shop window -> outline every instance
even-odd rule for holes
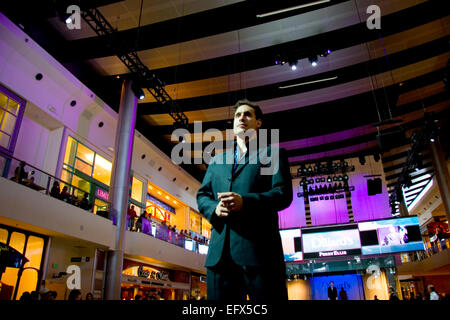
[[[76,156],[80,159],[89,164],[89,165],[93,165],[94,155],[95,153],[80,143],[78,143]]]
[[[107,211],[108,209],[108,204],[105,202],[98,199],[95,199],[94,204],[94,211],[93,209],[94,214],[97,214],[98,211]]]
[[[0,133],[0,146],[6,149],[9,147],[10,142],[10,138],[11,138],[8,134],[1,132]]]
[[[14,100],[10,98],[8,102],[7,110],[15,116],[17,116],[19,112],[20,105],[19,102],[15,101]]]
[[[9,246],[15,249],[19,252],[22,253],[24,252],[25,240],[25,236],[23,233],[13,232],[10,239]]]
[[[5,244],[7,243],[8,231],[6,229],[0,228],[0,242]]]
[[[29,236],[28,238],[27,245],[25,253],[26,258],[29,260],[24,266],[25,268],[30,267],[38,269],[40,268],[43,251],[44,246],[44,242],[43,238],[41,238],[33,236]]]
[[[23,293],[26,292],[31,292],[37,290],[38,277],[39,277],[38,271],[34,269],[24,269],[22,273],[20,278],[20,282],[18,288],[16,296],[16,300],[19,300]]]
[[[76,142],[73,138],[69,137],[68,140],[65,154],[64,163],[70,166],[73,166],[73,163],[75,158]]]
[[[89,193],[92,196],[97,187],[105,188],[110,185],[112,167],[112,163],[84,145],[71,137],[68,137],[61,179],[63,181],[68,185],[72,185],[77,188],[73,193],[79,200],[83,197],[85,192]],[[104,201],[97,201],[94,205],[94,214],[98,211],[105,211]],[[64,184],[60,184],[62,189]]]
[[[0,227],[0,241],[5,243],[9,246],[24,254],[28,260],[23,269],[7,267],[1,276],[0,295],[0,300],[9,300],[14,298],[14,290],[17,288],[15,299],[18,300],[25,291],[31,292],[32,291],[37,290],[40,274],[40,270],[45,249],[45,241],[44,237],[41,237],[24,232],[15,231],[16,229],[5,226]],[[9,241],[7,239],[9,234],[11,234]]]
[[[8,152],[12,152],[16,141],[21,118],[23,113],[23,109],[22,104],[24,104],[24,101],[17,97],[6,89],[0,86],[0,147]]]
[[[76,159],[74,168],[80,171],[89,176],[93,175],[92,174],[92,166],[84,162],[79,159]]]
[[[107,160],[99,155],[97,154],[96,153],[95,160],[94,171],[93,178],[109,186],[110,184],[111,175],[112,167],[112,163]]]
[[[211,224],[204,218],[201,219],[202,223],[202,231],[201,235],[206,236],[204,237],[210,238],[211,230]]]
[[[201,233],[201,216],[197,214],[193,211],[191,209],[190,214],[190,230],[191,230],[199,234]]]
[[[132,185],[131,198],[139,202],[142,202],[142,196],[143,182],[140,180],[134,177],[133,177],[132,181]]]
[[[72,181],[72,185],[79,189],[76,189],[74,190],[74,194],[78,199],[82,199],[84,195],[85,192],[90,193],[90,183],[87,181],[83,179],[78,176],[74,175]]]
[[[16,116],[7,112],[4,112],[3,119],[1,125],[0,130],[9,135],[13,135],[12,134],[14,130],[16,120]]]

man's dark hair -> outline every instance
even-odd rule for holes
[[[253,108],[255,113],[255,116],[257,120],[263,120],[263,114],[261,108],[256,104],[246,99],[242,99],[237,101],[233,108],[234,109],[234,113],[241,105],[247,105]]]

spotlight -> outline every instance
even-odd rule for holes
[[[297,69],[297,65],[298,61],[296,60],[289,62],[289,65],[293,71]]]
[[[344,180],[348,180],[348,175],[344,175],[343,179],[344,177]]]
[[[330,176],[328,176],[327,181],[328,182],[332,182],[332,180]]]
[[[140,86],[134,83],[132,85],[132,90],[137,98],[140,100],[142,100],[146,97],[145,96],[144,92]]]
[[[309,60],[309,61],[313,67],[316,67],[318,63],[318,59],[317,55],[313,56],[312,56],[308,58]]]

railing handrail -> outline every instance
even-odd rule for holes
[[[25,165],[34,169],[55,180],[58,180],[59,182],[69,186],[70,188],[74,188],[72,190],[72,196],[73,194],[73,190],[76,189],[84,193],[86,191],[66,182],[60,178],[59,178],[36,167],[30,164],[23,160],[21,160],[4,152],[3,150],[0,150],[0,156],[1,156],[16,160],[16,161],[25,163]],[[103,187],[94,182],[89,181],[90,184],[91,182],[94,186]],[[49,192],[48,186],[46,190],[47,195]]]
[[[26,166],[31,168],[49,177],[49,180],[45,189],[47,194],[49,194],[49,187],[51,179],[52,178],[70,187],[72,191],[71,194],[73,197],[73,191],[76,189],[84,193],[86,191],[66,182],[61,179],[38,168],[34,166],[29,164],[25,161],[24,161],[4,152],[3,150],[0,150],[0,157],[8,158],[16,161],[25,163]],[[194,240],[194,237],[182,233],[177,231],[173,231],[170,227],[152,219],[149,219],[146,217],[144,212],[142,212],[141,215],[145,215],[141,218],[148,220],[151,223],[157,224],[160,228],[164,228],[168,231],[184,237],[193,241],[199,244],[204,244],[200,239]],[[155,238],[157,238],[163,241],[179,246],[175,243],[168,240],[162,239],[157,235]],[[88,181],[95,186],[103,187],[94,182]],[[141,231],[139,232],[155,237],[151,234],[148,234]],[[110,220],[112,218],[107,218]],[[5,170],[6,168],[2,169]],[[2,173],[5,174],[5,172]]]

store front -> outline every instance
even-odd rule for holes
[[[12,248],[25,257],[27,261],[22,268],[8,266],[1,268],[0,281],[0,300],[19,300],[24,292],[40,291],[39,285],[42,279],[42,271],[44,266],[45,254],[48,242],[48,237],[46,236],[23,230],[4,225],[0,225],[0,243],[2,243],[2,248]],[[3,257],[4,252],[1,253]]]
[[[90,210],[94,213],[110,219],[108,209],[109,188],[111,179],[112,167],[112,162],[99,154],[79,141],[69,136],[66,147],[63,166],[61,174],[61,180],[67,184],[69,193],[73,195],[79,202],[87,192],[89,201],[92,205]],[[130,203],[135,204],[135,209],[140,214],[146,205],[142,201],[143,181],[135,177],[130,177]],[[61,190],[65,185],[64,183],[60,186]]]
[[[133,300],[138,295],[145,299],[156,300],[189,300],[190,285],[188,272],[162,268],[139,262],[132,260],[124,259],[124,264],[122,276],[122,281],[121,300]]]

